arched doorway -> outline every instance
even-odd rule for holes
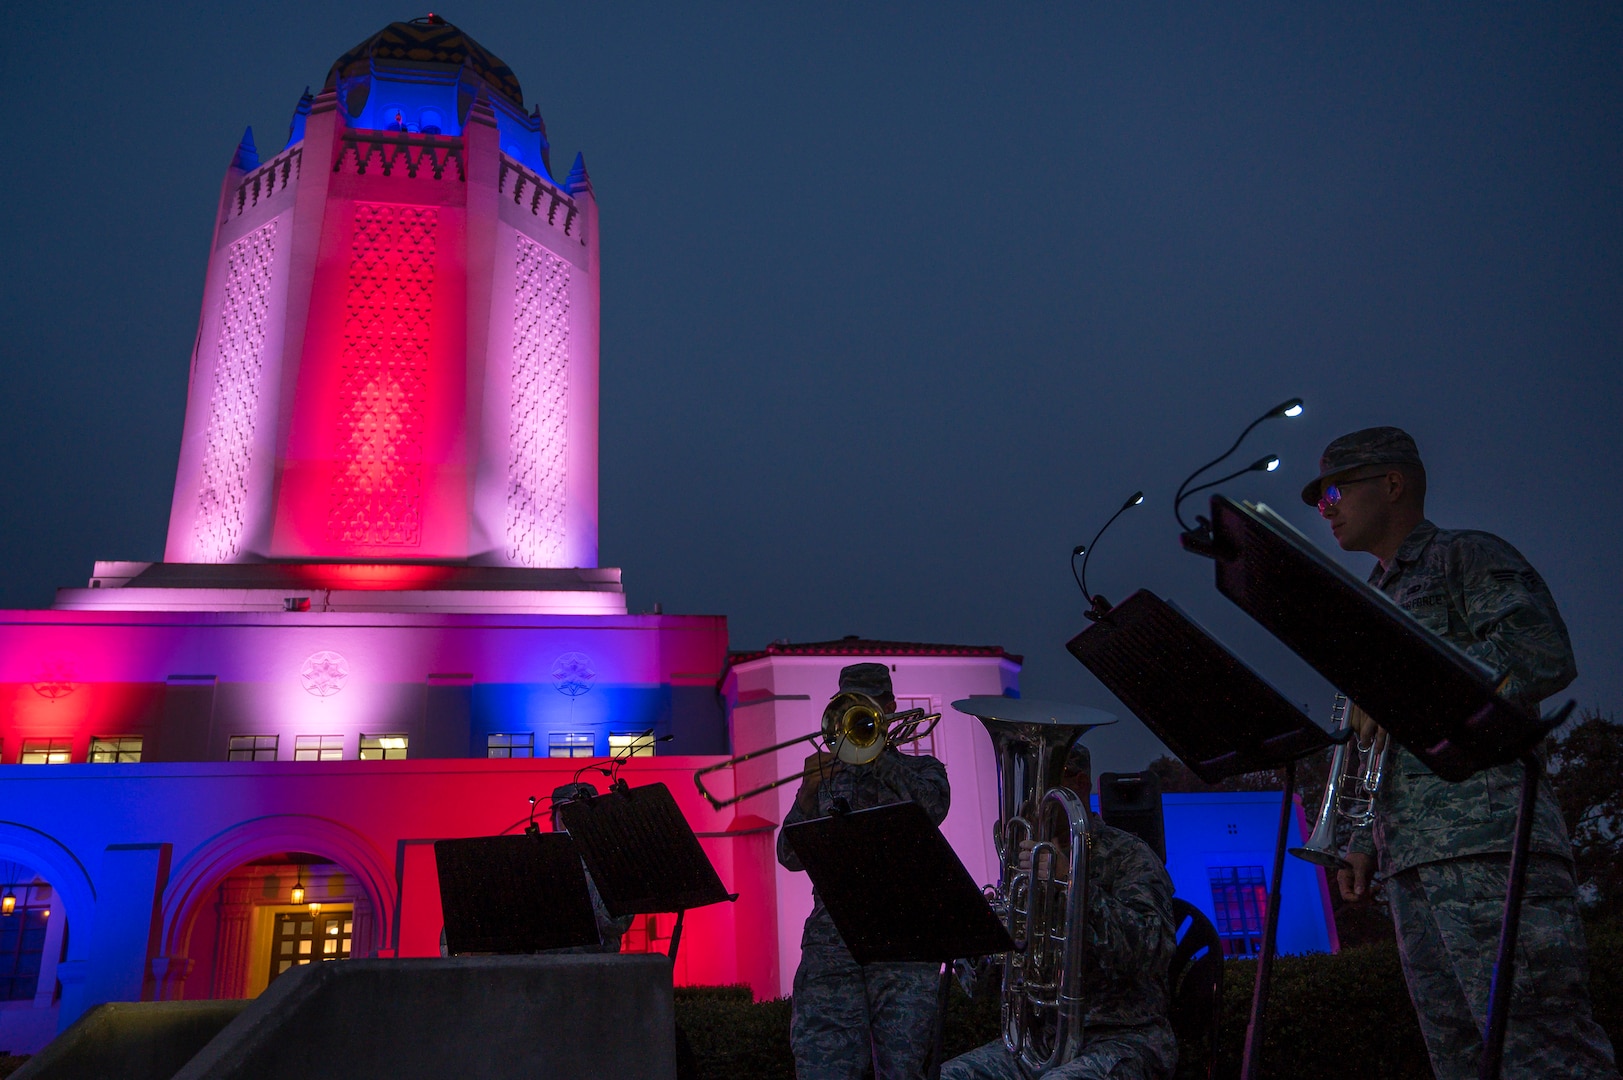
[[[0,1003],[0,1046],[19,1051],[35,1051],[56,1035],[63,983],[74,987],[82,977],[88,939],[95,913],[95,891],[81,861],[53,836],[30,826],[0,820]]]
[[[155,964],[166,972],[158,991],[161,999],[253,997],[283,970],[280,959],[285,948],[290,966],[323,958],[374,956],[389,938],[394,908],[394,888],[381,856],[363,836],[330,820],[306,815],[274,815],[237,824],[188,855],[165,890],[163,914],[163,954]]]

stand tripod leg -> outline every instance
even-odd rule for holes
[[[1499,1080],[1503,1051],[1514,983],[1515,953],[1521,910],[1525,889],[1538,784],[1543,771],[1543,763],[1534,753],[1522,757],[1524,773],[1503,918],[1490,994],[1488,1013],[1479,1073],[1480,1080]]]
[[[1265,922],[1263,942],[1256,972],[1251,1010],[1247,1028],[1241,1072],[1242,1080],[1254,1080],[1259,1066],[1263,1032],[1263,1019],[1276,946],[1279,905],[1290,819],[1293,803],[1295,779],[1295,761],[1285,764],[1285,777]]]
[[[671,938],[668,953],[668,958],[673,966],[676,958],[682,935],[683,923],[685,916],[685,908],[678,911]]]

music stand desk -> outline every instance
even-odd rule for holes
[[[589,895],[579,849],[568,835],[555,833],[440,840],[433,844],[449,955],[472,953],[523,954],[552,949],[601,944],[601,940]]]

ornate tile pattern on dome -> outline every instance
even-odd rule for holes
[[[506,525],[509,559],[518,566],[560,566],[563,552],[566,463],[569,321],[569,264],[521,234],[517,241],[512,365],[510,380],[508,485]]]
[[[261,357],[266,333],[269,288],[274,264],[276,224],[274,220],[234,242],[229,251],[213,373],[213,386],[194,526],[195,560],[206,563],[228,562],[241,551],[262,364]]]
[[[393,23],[341,56],[330,69],[325,86],[334,89],[339,78],[362,74],[377,60],[428,64],[467,65],[519,109],[523,108],[522,88],[511,68],[452,24],[436,18]]]
[[[366,546],[418,546],[422,538],[423,435],[438,210],[430,207],[356,203],[338,388],[337,455],[331,486],[327,532],[328,540]]]

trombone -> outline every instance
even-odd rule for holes
[[[792,782],[801,780],[813,770],[793,773],[729,798],[719,798],[705,787],[703,778],[708,774],[805,742],[820,740],[841,762],[853,765],[869,764],[889,745],[899,745],[916,741],[929,735],[940,721],[941,713],[926,713],[922,707],[888,714],[874,697],[855,691],[845,691],[836,695],[824,710],[820,730],[734,757],[695,771],[694,780],[700,792],[714,808],[718,810]]]

